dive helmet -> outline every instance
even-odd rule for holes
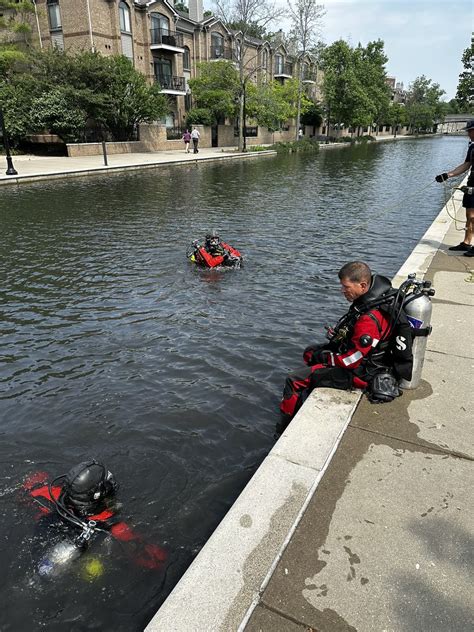
[[[212,231],[208,233],[207,233],[205,237],[206,245],[211,248],[215,248],[219,245],[220,241],[220,237],[216,231]]]
[[[373,403],[385,403],[391,401],[402,394],[402,392],[398,386],[398,382],[394,375],[387,371],[383,371],[375,375],[370,382],[368,388],[368,398]]]
[[[63,488],[68,501],[79,508],[84,508],[98,503],[104,499],[114,494],[118,487],[118,485],[112,473],[108,471],[105,465],[93,459],[92,460],[81,462],[70,470],[66,476]]]

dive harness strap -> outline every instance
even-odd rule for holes
[[[426,337],[430,335],[432,331],[432,327],[430,324],[430,326],[423,328],[412,328],[412,332],[411,332],[413,337]]]

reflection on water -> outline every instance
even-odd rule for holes
[[[421,192],[437,173],[463,161],[466,143],[463,138],[418,140],[322,151],[318,156],[259,158],[215,164],[159,168],[154,171],[1,189],[1,371],[0,375],[2,535],[2,592],[8,603],[1,616],[1,630],[41,629],[56,630],[140,630],[154,613],[273,444],[278,403],[286,372],[299,365],[301,349],[346,307],[335,282],[337,269],[348,260],[363,258],[382,274],[393,276],[442,207],[442,188],[434,184]],[[21,499],[20,482],[37,469],[58,475],[90,455],[103,459],[121,483],[120,498],[127,521],[170,553],[168,568],[157,575],[131,565],[118,546],[104,556],[104,573],[92,581],[75,569],[53,585],[29,586],[33,563],[29,546],[34,530],[34,511]],[[237,271],[201,271],[185,260],[186,245],[213,227],[244,254],[245,266]]]

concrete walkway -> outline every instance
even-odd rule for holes
[[[5,157],[0,156],[0,185],[18,184],[35,181],[91,175],[101,175],[112,171],[135,170],[158,167],[159,165],[194,163],[198,161],[208,161],[237,158],[248,158],[262,155],[275,155],[274,151],[240,153],[233,147],[226,148],[206,148],[200,149],[198,154],[191,153],[187,154],[183,150],[177,151],[165,151],[153,153],[140,153],[112,154],[108,156],[108,166],[104,165],[103,156],[67,157],[55,157],[26,155],[12,156],[13,164],[18,176],[9,176],[5,175],[6,167]]]
[[[108,165],[105,167],[103,155],[78,157],[21,155],[12,157],[13,165],[19,175],[13,176],[7,176],[5,172],[7,167],[6,158],[0,155],[0,186],[63,178],[97,175],[103,175],[111,172],[148,169],[170,164],[181,164],[240,158],[275,155],[275,150],[268,150],[256,152],[238,152],[237,147],[225,147],[221,148],[200,148],[198,154],[185,154],[184,149],[151,153],[137,153],[115,154],[108,155],[107,159]],[[320,143],[320,149],[350,146],[343,143]],[[401,136],[396,138],[390,137],[381,137],[377,140],[398,140],[406,137]]]
[[[358,394],[317,388],[311,395],[149,625],[146,632],[348,632],[465,632],[471,629],[474,616],[472,569],[474,545],[473,492],[474,483],[473,388],[474,347],[472,334],[474,295],[474,260],[447,252],[447,246],[460,242],[460,236],[444,208],[394,279],[397,286],[409,271],[432,280],[436,291],[433,308],[433,333],[429,339],[421,386],[386,405],[373,405]],[[450,210],[463,217],[458,191]]]
[[[362,398],[337,451],[292,538],[244,628],[248,632],[268,631],[295,632],[311,629],[320,632],[356,631],[367,632],[468,632],[474,622],[474,596],[472,580],[474,541],[473,491],[474,486],[473,385],[474,348],[472,335],[474,294],[474,260],[459,256],[447,255],[444,247],[433,260],[426,277],[432,280],[435,288],[433,331],[425,361],[422,384],[416,391],[405,391],[402,397],[388,405],[374,406]],[[454,244],[457,238],[451,230],[446,240]]]

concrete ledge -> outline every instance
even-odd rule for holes
[[[314,491],[356,407],[360,394],[323,389],[314,392],[286,430],[159,611],[147,627],[147,632],[183,632],[228,630],[237,630],[252,604],[259,598],[262,585],[269,576],[285,545]]]
[[[180,581],[147,627],[145,632],[209,632],[243,630],[259,602],[260,598],[338,446],[361,397],[361,393],[319,389],[314,391],[297,414]],[[398,285],[411,272],[423,277],[448,230],[452,221],[446,205],[439,214],[394,278],[394,284]],[[461,198],[455,193],[454,208],[450,204],[450,212],[460,213]]]
[[[259,152],[233,153],[234,154],[224,153],[221,155],[203,156],[198,158],[193,158],[169,160],[163,160],[152,162],[92,167],[81,169],[74,169],[61,171],[36,173],[24,175],[10,176],[4,178],[0,176],[0,186],[4,185],[19,184],[57,179],[62,179],[100,175],[129,171],[158,168],[162,166],[177,165],[184,165],[196,164],[200,162],[208,162],[239,158],[247,158],[261,156],[276,155],[276,151],[272,150],[267,150]]]

